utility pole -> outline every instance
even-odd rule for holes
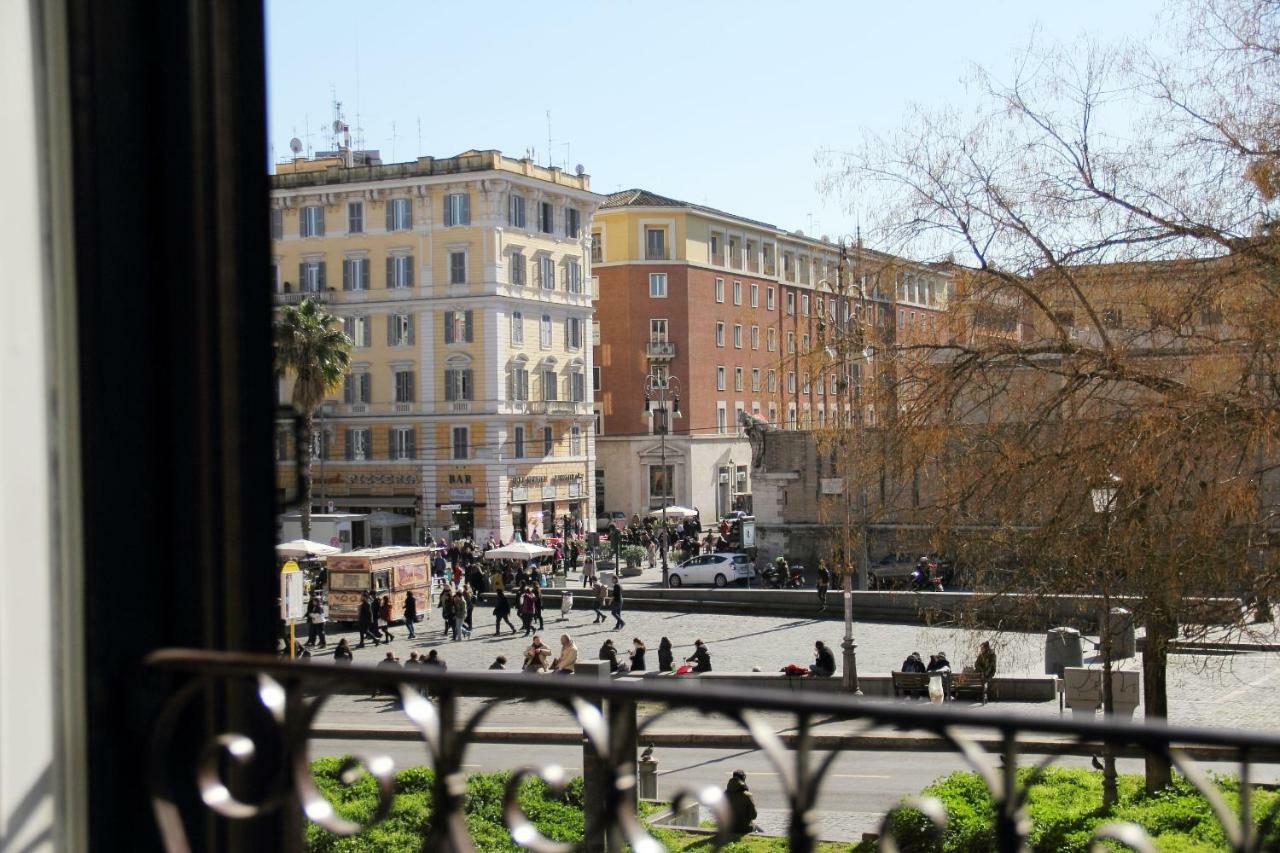
[[[674,498],[674,476],[667,477],[666,456],[666,436],[673,418],[681,417],[678,378],[665,373],[656,371],[647,375],[645,379],[645,415],[652,418],[655,410],[661,414],[657,427],[660,437],[660,465],[672,498]],[[670,539],[667,527],[667,495],[662,495],[660,540],[662,563],[662,583],[664,588],[668,586],[669,576],[668,554]],[[673,405],[668,409],[668,397]]]

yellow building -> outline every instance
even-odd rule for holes
[[[592,530],[594,434],[592,396],[590,220],[601,199],[589,190],[589,177],[504,157],[497,151],[470,151],[448,159],[425,157],[409,163],[346,166],[342,158],[284,164],[272,178],[273,283],[277,306],[315,297],[340,317],[354,343],[351,375],[318,419],[314,471],[316,508],[363,512],[393,511],[453,537],[526,536],[572,515]],[[277,439],[278,485],[286,501],[295,499],[291,438],[283,425]],[[289,400],[286,378],[280,399]]]

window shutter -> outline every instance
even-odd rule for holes
[[[416,428],[410,428],[406,431],[407,435],[407,451],[406,456],[410,459],[416,459]]]
[[[414,259],[412,254],[405,259],[406,286],[410,287],[414,287]]]
[[[304,238],[309,236],[307,232],[308,209],[305,207],[299,209],[299,216],[298,220],[299,224],[299,236]]]
[[[344,375],[343,386],[343,402],[350,405],[353,401],[353,378],[351,374]]]
[[[394,287],[394,258],[389,256],[386,260],[386,287],[390,288]]]
[[[343,317],[343,324],[344,334],[350,339],[354,340],[355,335],[354,333],[355,321],[353,317]]]
[[[461,201],[461,220],[460,224],[466,225],[470,225],[469,197],[469,193],[465,193],[460,195]]]
[[[386,222],[385,229],[389,232],[393,230],[394,222],[394,201],[389,199],[385,204]]]
[[[449,227],[455,224],[453,220],[452,203],[452,197],[449,195],[445,195],[443,200],[444,204],[444,226]]]
[[[464,341],[468,343],[473,342],[473,328],[472,324],[473,318],[473,313],[471,309],[464,312]]]
[[[352,261],[349,259],[343,259],[343,283],[342,287],[344,291],[352,290],[352,268]]]
[[[411,230],[413,226],[413,204],[412,199],[406,199],[404,221],[405,228]]]
[[[455,400],[455,390],[453,382],[453,370],[446,369],[444,373],[445,397],[446,401],[451,401]]]
[[[327,263],[321,260],[318,264],[318,288],[320,292],[324,292],[326,289],[326,269]]]
[[[359,398],[360,402],[368,404],[371,400],[371,375],[366,373],[359,375]]]
[[[316,208],[317,212],[316,219],[316,232],[315,236],[323,237],[325,234],[325,207],[317,205]]]
[[[306,273],[306,262],[300,262],[298,268],[297,291],[301,292],[305,291]]]
[[[345,451],[344,455],[346,460],[354,460],[355,456],[355,449],[354,440],[355,431],[349,428],[344,431],[344,443]]]
[[[473,371],[470,367],[462,371],[463,377],[463,399],[470,400],[474,399]]]
[[[406,343],[412,346],[415,342],[415,315],[411,314],[405,315],[406,329]]]
[[[396,315],[392,314],[387,316],[387,345],[396,345],[396,330],[397,320]]]
[[[450,344],[456,342],[454,338],[454,312],[450,311],[444,313],[444,335],[445,343]]]
[[[414,371],[405,371],[407,385],[406,392],[406,400],[413,403],[416,399],[416,380]]]

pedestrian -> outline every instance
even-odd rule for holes
[[[341,638],[338,643],[334,653],[334,663],[338,665],[351,665],[353,662],[353,654],[349,646],[346,638]]]
[[[463,592],[463,596],[465,604],[465,624],[466,632],[469,637],[473,627],[473,612],[477,594],[476,588],[469,584],[464,586]]]
[[[815,660],[810,673],[816,677],[831,677],[835,674],[836,665],[833,652],[821,641],[815,641]]]
[[[658,649],[658,663],[660,672],[671,672],[673,669],[673,658],[672,645],[669,639],[664,635],[660,641]]]
[[[359,636],[359,642],[356,648],[363,648],[366,636],[370,638],[376,646],[380,644],[379,635],[374,629],[377,617],[377,608],[371,593],[366,591],[363,595],[357,613]]]
[[[620,579],[615,578],[612,595],[611,613],[615,620],[615,624],[612,630],[620,630],[626,625],[622,618],[623,602],[623,591],[620,583]]]
[[[387,651],[385,658],[376,665],[376,669],[391,669],[402,670],[401,664],[392,651]],[[383,692],[383,687],[380,685],[374,688],[371,698],[375,698]]]
[[[657,565],[657,545],[656,540],[652,537],[647,537],[647,541],[646,545],[648,564],[652,567]]]
[[[386,642],[390,643],[394,638],[389,629],[393,616],[393,611],[389,595],[384,595],[379,606],[379,613],[378,626]]]
[[[442,594],[440,606],[444,628],[443,632],[446,637],[450,635],[454,630],[454,619],[456,610],[455,599],[451,591],[446,594]]]
[[[447,671],[447,664],[440,658],[436,649],[431,649],[425,658],[420,659],[420,666],[424,668],[429,667],[437,668],[441,671]]]
[[[940,652],[935,655],[931,655],[930,662],[927,668],[927,672],[942,671],[950,671],[951,666],[944,651]]]
[[[593,624],[604,622],[607,618],[602,610],[605,605],[605,601],[607,592],[603,584],[597,580],[593,586],[593,593],[594,597],[593,610],[595,617]]]
[[[561,645],[560,654],[552,664],[552,669],[558,674],[574,674],[578,653],[578,649],[569,634],[563,634],[560,639]]]
[[[403,612],[404,614],[404,621],[409,639],[415,639],[416,637],[417,603],[413,591],[408,591],[405,596]]]
[[[983,676],[984,681],[990,681],[996,673],[996,656],[988,641],[983,641],[980,646],[979,652],[975,661],[974,669]]]
[[[526,586],[520,598],[519,611],[524,631],[524,636],[529,636],[533,631],[533,621],[536,615],[536,600],[533,592],[530,587]]]
[[[452,614],[453,612],[452,640],[457,641],[461,638],[469,639],[470,632],[466,625],[467,603],[462,590],[458,589],[454,592]]]
[[[747,784],[745,771],[739,769],[733,772],[726,786],[725,796],[731,815],[730,832],[734,834],[746,834],[756,830],[755,820],[758,814],[754,799]]]
[[[599,650],[598,659],[608,661],[611,674],[618,671],[618,663],[617,652],[612,639],[606,639]]]
[[[326,647],[325,625],[327,616],[323,602],[319,594],[313,594],[308,604],[306,614],[308,625],[308,639],[306,645],[310,647],[315,646],[322,648]]]
[[[704,643],[700,638],[695,641],[695,652],[685,661],[694,664],[693,673],[699,673],[708,672],[712,670],[709,653]]]
[[[535,617],[538,623],[538,630],[545,630],[543,612],[543,604],[540,584],[535,584],[532,588],[535,604]]]
[[[512,635],[516,632],[515,626],[511,622],[509,616],[511,605],[502,589],[498,588],[495,592],[495,605],[493,609],[493,613],[495,617],[495,636],[499,636],[502,623],[505,622],[511,630]]]
[[[829,589],[831,578],[831,574],[824,560],[820,559],[817,571],[817,580],[816,584],[817,594],[820,605],[820,611],[825,611],[827,606],[827,594]]]
[[[507,658],[502,655],[498,655],[493,662],[488,668],[490,670],[497,670],[504,671],[506,670]]]
[[[904,673],[923,673],[927,670],[919,652],[913,651],[903,662],[900,671]]]
[[[640,638],[633,638],[633,646],[629,653],[630,659],[630,671],[635,672],[640,672],[645,670],[646,666],[645,662],[646,646]]]

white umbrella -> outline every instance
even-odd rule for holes
[[[694,517],[698,514],[697,510],[691,508],[680,506],[669,506],[665,508],[665,514],[668,519],[672,518],[681,519]],[[648,516],[656,518],[661,518],[664,514],[662,508],[649,511]]]
[[[341,549],[320,543],[303,539],[300,539],[278,544],[275,548],[279,556],[291,557],[326,556],[341,553]]]
[[[483,554],[485,560],[500,560],[504,559],[517,560],[528,560],[538,557],[551,555],[555,553],[553,549],[526,542],[514,542],[500,548],[490,549]]]

